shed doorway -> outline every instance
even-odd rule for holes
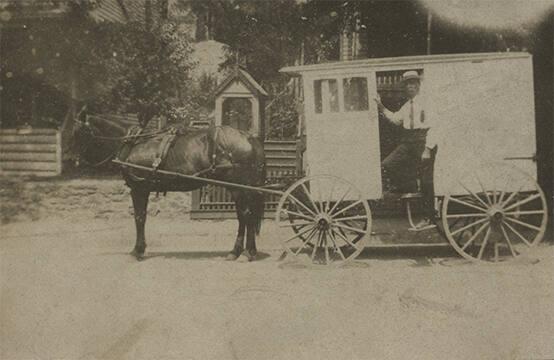
[[[223,103],[223,110],[222,125],[226,125],[244,131],[249,131],[253,120],[252,104],[249,98],[226,98]]]

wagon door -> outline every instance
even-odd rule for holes
[[[330,174],[346,179],[358,188],[368,200],[381,197],[381,181],[378,112],[373,99],[376,95],[375,83],[375,72],[367,72],[360,73],[333,75],[304,76],[307,143],[306,159],[307,165],[306,171],[308,175]],[[329,194],[331,189],[318,189],[323,193]],[[333,199],[342,194],[332,194]]]

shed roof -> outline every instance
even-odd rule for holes
[[[267,97],[268,95],[261,85],[247,72],[243,69],[239,67],[236,67],[232,74],[226,78],[216,90],[215,92],[215,96],[218,96],[228,88],[230,84],[237,80],[241,82],[254,94],[258,96],[262,96]]]

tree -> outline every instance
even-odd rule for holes
[[[120,25],[113,25],[106,44],[109,48],[108,52],[104,51],[104,55],[109,55],[102,59],[107,66],[111,81],[109,90],[105,92],[101,98],[101,104],[106,105],[117,111],[138,113],[139,117],[144,117],[144,121],[157,114],[171,117],[173,109],[181,105],[187,98],[190,85],[189,71],[193,65],[190,58],[192,52],[191,43],[188,35],[181,30],[177,24],[163,20],[154,23],[149,28],[143,23],[136,22]]]

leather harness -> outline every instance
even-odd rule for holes
[[[216,170],[234,168],[242,165],[233,161],[233,156],[232,152],[227,150],[228,146],[225,134],[220,127],[213,127],[208,132],[208,153],[210,160],[210,166],[206,169],[199,171],[192,175],[197,177],[213,174]],[[163,135],[157,150],[155,158],[152,164],[152,175],[155,174],[159,167],[164,163],[171,148],[174,144],[178,136],[187,133],[182,129],[170,127]],[[129,129],[125,139],[124,144],[132,147],[142,136],[143,128],[137,126]],[[218,159],[227,158],[231,164],[217,164]],[[140,180],[138,178],[134,180]]]

